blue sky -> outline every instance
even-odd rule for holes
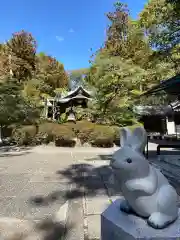
[[[10,38],[12,33],[24,29],[24,30],[32,33],[38,43],[38,51],[42,51],[47,54],[55,57],[64,64],[66,70],[69,70],[88,67],[88,61],[91,55],[90,48],[94,51],[98,49],[103,42],[105,35],[105,29],[107,25],[107,18],[105,17],[105,13],[112,10],[114,1],[112,0],[54,0],[33,0],[29,1],[21,0],[10,0],[8,1],[2,1],[1,6],[0,23],[0,41],[4,41]],[[145,0],[128,0],[125,1],[128,5],[131,12],[131,16],[135,19],[147,1]]]

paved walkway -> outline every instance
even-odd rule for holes
[[[60,239],[61,234],[65,235],[64,231],[64,227],[61,223],[66,224],[68,232],[64,238],[68,240],[93,239],[100,239],[100,214],[109,203],[109,198],[107,193],[116,195],[110,192],[110,184],[108,189],[110,169],[108,168],[109,160],[109,154],[115,150],[103,149],[80,148],[74,149],[47,147],[38,147],[29,150],[25,149],[9,151],[0,149],[0,205],[1,209],[0,214],[0,233],[3,238],[9,240],[15,234],[21,239],[46,239],[53,240]]]
[[[100,215],[103,211],[110,204],[110,200],[114,200],[121,194],[117,184],[112,184],[110,178],[111,174],[111,170],[108,165],[111,155],[116,149],[77,148],[73,149],[64,148],[46,147],[42,146],[27,150],[15,151],[10,152],[0,150],[0,205],[1,209],[0,214],[0,233],[5,240],[16,239],[33,240],[37,239],[50,240],[59,240],[62,235],[64,240],[91,240],[100,239]],[[11,238],[15,233],[17,238]],[[64,231],[66,226],[67,232]]]

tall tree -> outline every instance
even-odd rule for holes
[[[68,76],[65,70],[63,65],[54,58],[43,53],[39,53],[37,57],[37,67],[36,78],[43,84],[40,84],[40,89],[42,92],[52,94],[56,88],[63,88],[68,86]]]
[[[117,123],[113,117],[119,115],[116,119],[116,121],[120,121],[117,119],[122,119],[126,111],[130,113],[128,109],[132,106],[133,100],[133,95],[132,90],[136,89],[139,90],[141,84],[144,80],[146,76],[146,71],[141,68],[141,67],[134,65],[132,61],[122,59],[118,57],[112,57],[108,58],[101,56],[97,56],[97,57],[94,63],[91,67],[89,76],[87,77],[87,81],[94,87],[96,100],[97,114],[105,119],[110,122]],[[129,117],[132,117],[132,114],[129,114]]]
[[[36,108],[27,100],[22,96],[22,85],[19,85],[16,79],[9,78],[5,78],[1,83],[0,81],[0,142],[2,142],[1,136],[1,132],[2,128],[15,123],[24,123],[31,122],[31,123],[39,117],[39,112],[38,108]]]
[[[7,46],[4,44],[0,44],[0,78],[3,79],[4,77],[5,76],[10,74],[9,64],[9,60],[7,50]]]
[[[7,47],[6,49],[7,51],[9,62],[9,70],[12,70],[13,76],[20,81],[23,81],[27,79],[27,78],[31,78],[36,68],[36,42],[31,33],[25,32],[23,29],[22,31],[14,33],[13,34],[11,39],[6,43]]]
[[[103,50],[112,56],[119,56],[125,59],[130,59],[136,64],[142,65],[142,67],[147,67],[149,61],[149,57],[152,52],[149,46],[147,39],[145,38],[143,29],[139,25],[138,21],[132,20],[129,15],[129,11],[127,5],[117,1],[114,5],[114,11],[107,14],[107,16],[109,23],[107,30],[107,38],[105,42]]]
[[[180,66],[180,57],[179,53],[180,49],[180,11],[178,11],[179,7],[179,1],[173,0],[150,0],[146,6],[143,10],[140,15],[140,21],[141,25],[145,30],[150,42],[151,46],[156,49],[156,59],[159,55],[163,61],[166,60],[173,63],[176,74],[180,72],[179,64]]]
[[[106,14],[110,23],[107,30],[107,37],[103,47],[95,54],[95,58],[91,63],[90,72],[86,80],[93,86],[96,93],[96,114],[101,116],[112,123],[116,123],[121,124],[129,119],[133,119],[132,108],[136,100],[135,96],[140,94],[167,77],[171,77],[175,71],[171,69],[171,65],[167,62],[155,58],[156,51],[150,48],[148,37],[144,33],[144,29],[139,21],[135,21],[130,18],[127,6],[119,2],[114,5],[115,8],[113,12]],[[166,101],[166,95],[162,99],[158,97],[149,99],[143,99],[143,104],[161,103],[162,101]]]
[[[128,29],[129,14],[129,10],[127,9],[127,5],[121,3],[121,2],[117,2],[114,4],[115,10],[114,12],[109,12],[107,15],[107,17],[110,23],[107,29],[107,38],[105,42],[105,49],[106,49],[114,56],[120,55],[121,53],[122,58],[124,55],[125,57],[127,53],[125,43],[127,39]]]

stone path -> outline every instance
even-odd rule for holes
[[[91,240],[100,239],[100,215],[104,210],[110,204],[110,200],[115,200],[121,193],[117,184],[112,184],[110,178],[111,174],[111,170],[108,165],[112,153],[117,149],[102,149],[80,148],[70,149],[66,148],[42,147],[33,148],[33,149],[10,152],[5,151],[0,151],[0,205],[1,209],[0,214],[0,238],[7,240],[32,240],[36,239],[51,240],[57,240],[61,239],[68,240]],[[15,235],[17,238],[10,238]]]
[[[59,239],[64,230],[62,224],[66,223],[68,233],[64,239],[72,240],[89,239],[99,239],[100,235],[100,214],[109,203],[109,199],[107,195],[107,189],[103,181],[107,181],[108,168],[102,166],[108,164],[109,160],[103,161],[102,159],[107,157],[106,155],[114,150],[82,149],[64,149],[49,147],[39,147],[33,149],[17,151],[0,150],[0,205],[1,209],[0,214],[0,234],[5,239],[9,239],[15,234],[19,238],[22,233],[22,239],[48,239],[49,234],[51,240]]]

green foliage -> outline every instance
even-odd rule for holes
[[[116,126],[111,126],[112,130],[113,128],[114,134],[114,143],[116,146],[120,146],[120,127]]]
[[[36,50],[37,44],[31,33],[21,31],[13,34],[11,38],[4,44],[0,44],[0,124],[3,125],[37,122],[39,114],[42,95],[53,96],[57,93],[62,97],[67,91],[70,83],[70,88],[74,88],[80,85],[90,88],[94,93],[94,97],[92,101],[88,103],[88,109],[76,108],[77,120],[90,119],[96,123],[123,126],[128,125],[132,125],[137,122],[131,108],[136,104],[165,104],[171,98],[165,94],[157,95],[156,97],[138,98],[139,95],[161,81],[166,79],[180,72],[180,29],[179,25],[180,17],[180,4],[178,0],[149,0],[142,11],[138,20],[132,20],[129,14],[129,10],[127,5],[119,1],[115,2],[113,11],[106,14],[109,24],[107,27],[106,38],[100,49],[92,56],[91,65],[89,69],[80,69],[72,71],[68,74],[61,63],[54,58],[44,53],[36,54]],[[94,127],[84,126],[84,131],[72,126],[70,128],[72,132],[77,134],[82,142],[89,141],[90,132],[94,131]],[[64,114],[58,122],[65,126],[66,114]],[[44,134],[49,136],[49,133],[39,131],[40,137]],[[55,134],[53,124],[53,129],[50,134]],[[17,81],[14,82],[13,75]]]
[[[22,96],[21,92],[21,88],[17,82],[16,80],[10,79],[4,79],[4,81],[0,83],[0,124],[5,126],[9,125],[13,123],[31,123],[36,120],[39,116],[39,112],[37,108],[34,107],[32,103],[31,103]]]
[[[160,57],[160,59],[165,59],[169,62],[172,62],[174,68],[177,73],[180,71],[179,67],[180,59],[179,51],[180,49],[180,26],[179,22],[180,18],[180,6],[178,1],[164,0],[150,0],[143,10],[140,15],[140,22],[141,26],[145,29],[149,39],[151,46],[156,48],[157,52],[156,56]]]
[[[87,86],[87,82],[85,80],[85,76],[88,74],[89,70],[90,69],[77,69],[79,70],[74,70],[69,72],[69,82],[70,88],[71,90],[77,88],[78,86],[82,86],[86,88]]]
[[[96,118],[106,119],[107,123],[115,124],[114,119],[112,122],[112,117],[114,117],[114,114],[119,115],[119,118],[122,118],[122,114],[130,112],[128,110],[133,103],[133,97],[132,90],[136,89],[140,89],[141,86],[146,78],[146,71],[139,67],[135,65],[129,60],[124,61],[119,57],[103,58],[102,56],[98,56],[91,68],[89,78],[88,76],[87,80],[90,84],[94,86],[96,90],[95,94],[97,114]],[[132,118],[132,116],[129,117]]]
[[[77,121],[88,120],[90,118],[89,109],[85,108],[80,107],[82,106],[77,106],[75,109],[76,119]]]
[[[66,113],[62,113],[60,116],[60,117],[58,121],[60,124],[61,122],[61,124],[66,122],[67,118],[67,117]]]
[[[72,129],[65,126],[59,125],[56,129],[54,133],[56,137],[55,138],[55,144],[56,146],[65,147],[74,147],[76,143],[76,140],[73,138],[75,138],[75,134],[72,130]]]
[[[133,63],[146,67],[148,64],[148,59],[152,51],[149,46],[145,38],[143,29],[139,26],[138,22],[131,19],[129,15],[129,10],[126,4],[120,2],[114,3],[114,11],[107,14],[107,17],[110,23],[107,29],[107,38],[105,42],[105,46],[102,52],[104,52],[108,55],[113,56],[118,56],[124,59],[130,59]]]
[[[35,141],[36,145],[45,144],[49,144],[50,142],[54,142],[55,136],[52,134],[45,133],[41,132],[38,132],[35,137],[33,141]]]
[[[91,122],[84,120],[82,121],[78,121],[74,127],[73,129],[78,139],[80,139],[81,143],[82,144],[87,143],[85,142],[89,142],[90,139],[90,135],[93,131],[95,127],[95,124]]]
[[[52,57],[41,53],[37,57],[37,65],[36,80],[37,78],[40,82],[39,86],[39,90],[44,93],[47,93],[52,95],[54,94],[54,90],[58,88],[64,88],[68,86],[68,76],[64,69],[64,68],[63,64],[59,63],[56,59]]]
[[[109,147],[113,147],[114,143],[114,130],[108,126],[98,125],[96,125],[93,130],[90,134],[89,141],[90,142],[92,146],[101,147],[105,147],[105,148]]]
[[[177,53],[179,44],[173,47],[171,52],[168,51],[170,61],[166,59],[163,50],[163,46],[168,47],[167,41],[163,43],[161,37],[164,38],[164,31],[169,31],[170,24],[175,29],[179,28],[174,20],[180,19],[177,11],[177,2],[170,3],[166,4],[165,1],[172,1],[170,0],[161,0],[160,2],[156,0],[151,0],[142,12],[139,20],[135,21],[130,18],[128,9],[126,4],[120,2],[114,3],[114,11],[107,14],[109,22],[106,39],[103,47],[98,50],[94,56],[86,81],[90,84],[95,93],[94,105],[91,108],[91,116],[94,121],[109,124],[122,126],[129,125],[133,125],[137,121],[132,111],[134,104],[163,104],[168,102],[169,98],[166,94],[163,94],[147,98],[138,98],[142,93],[161,81],[167,79],[175,74],[178,70],[179,64],[177,65],[179,56]],[[160,30],[161,38],[157,33],[154,29]],[[169,39],[171,45],[174,45],[174,39]],[[155,46],[159,49],[154,50],[150,47]],[[173,37],[178,41],[178,37]],[[145,30],[149,30],[147,33]],[[156,45],[150,43],[156,43]]]
[[[12,133],[12,141],[16,143],[16,144],[21,146],[22,145],[32,145],[34,144],[34,140],[36,135],[36,130],[35,126],[29,125],[30,126],[18,127],[20,128],[15,128]]]
[[[56,126],[57,127],[60,125],[57,123],[49,122],[45,122],[39,125],[39,132],[50,134],[52,135],[56,130]]]
[[[33,146],[43,144],[47,144],[54,141],[54,137],[55,138],[53,134],[47,131],[42,131],[44,132],[38,131],[37,132],[37,127],[33,125],[28,125],[30,126],[24,126],[17,128],[14,129],[11,137],[13,142],[20,146],[25,145]]]
[[[127,5],[118,2],[114,4],[115,10],[107,14],[107,17],[110,23],[107,29],[107,38],[105,42],[105,46],[98,51],[94,60],[92,63],[89,73],[86,80],[95,90],[95,103],[92,110],[93,119],[97,122],[112,124],[117,124],[121,126],[134,123],[134,116],[132,112],[132,107],[134,103],[134,92],[142,93],[143,90],[147,88],[149,73],[147,70],[149,57],[152,51],[148,45],[143,33],[143,30],[139,27],[138,22],[131,20],[129,16],[129,10],[127,9]]]
[[[15,127],[12,132],[11,140],[18,145],[26,145],[33,146],[43,144],[49,144],[50,142],[54,142],[56,146],[65,147],[74,147],[76,143],[76,139],[79,139],[82,145],[85,143],[89,143],[94,147],[111,147],[115,144],[119,146],[120,144],[120,126],[111,126],[93,123],[83,120],[85,121],[80,121],[75,124],[73,123],[68,123],[60,124],[52,122],[45,122],[40,124],[39,126],[35,125],[27,125]],[[128,127],[133,131],[134,127],[140,125],[140,123]]]

